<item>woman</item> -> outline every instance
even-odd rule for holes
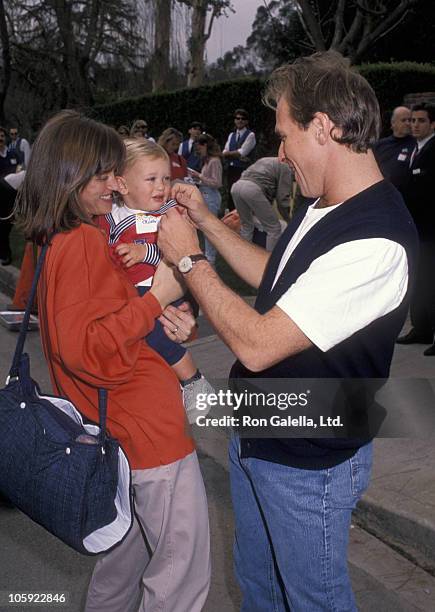
[[[222,186],[222,173],[221,150],[216,140],[210,134],[202,134],[198,139],[196,143],[197,148],[202,164],[201,173],[189,168],[189,175],[199,182],[198,186],[210,211],[217,217],[221,207],[221,195],[219,190]],[[210,242],[205,238],[205,254],[209,262],[215,266],[216,254],[216,250]]]
[[[145,297],[140,297],[123,272],[111,262],[105,238],[93,222],[93,216],[111,212],[113,192],[119,187],[114,175],[122,173],[125,155],[124,145],[114,130],[71,111],[63,111],[49,121],[38,136],[17,206],[26,237],[39,245],[50,243],[38,287],[39,311],[42,340],[53,386],[57,394],[68,397],[91,420],[98,420],[97,387],[108,388],[108,429],[120,442],[130,461],[136,518],[124,542],[97,561],[88,591],[86,612],[126,612],[139,600],[142,582],[143,592],[140,610],[200,611],[205,601],[209,583],[209,542],[206,497],[192,440],[186,432],[184,412],[178,381],[170,368],[142,339],[151,329],[165,306],[182,294],[168,266],[156,270],[155,283]],[[176,332],[184,339],[188,330],[186,314],[182,313]]]
[[[130,138],[144,138],[149,140],[155,142],[153,137],[149,136],[148,131],[148,124],[143,119],[138,119],[134,121],[130,130]]]
[[[184,157],[178,154],[178,150],[183,138],[182,133],[175,128],[169,127],[161,134],[158,140],[158,144],[166,150],[169,156],[171,164],[171,180],[182,180],[188,176],[188,172],[187,163]]]

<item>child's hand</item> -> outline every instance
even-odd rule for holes
[[[147,253],[147,244],[122,243],[115,247],[115,252],[120,258],[123,265],[127,268],[129,268],[138,263],[142,263]]]

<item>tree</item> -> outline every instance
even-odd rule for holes
[[[155,43],[152,72],[153,72],[152,85],[153,92],[169,89],[168,79],[170,66],[170,59],[171,19],[171,0],[156,0],[155,9],[156,13],[155,20]]]
[[[352,63],[360,62],[377,41],[391,32],[405,19],[409,16],[411,9],[421,3],[421,0],[293,0],[289,0],[297,12],[308,39],[315,50],[334,49],[350,58]]]
[[[187,83],[188,87],[194,87],[203,84],[205,70],[204,63],[204,56],[206,44],[211,34],[214,20],[222,15],[227,16],[227,10],[235,12],[231,4],[231,0],[177,0],[178,2],[186,5],[192,9],[191,28],[191,34],[188,41],[189,55],[187,78]],[[207,26],[207,14],[210,13],[209,21]]]
[[[10,50],[9,35],[7,26],[5,9],[3,0],[0,0],[0,37],[2,48],[3,77],[2,82],[2,86],[0,92],[0,120],[3,125],[5,119],[4,106],[10,83],[11,77],[11,55]]]

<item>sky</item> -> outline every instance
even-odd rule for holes
[[[223,55],[227,51],[238,45],[244,45],[251,32],[254,19],[258,7],[265,4],[260,0],[231,0],[236,13],[234,14],[229,12],[229,18],[221,17],[214,22],[211,36],[207,44],[207,58],[210,63]]]

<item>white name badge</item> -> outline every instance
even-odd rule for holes
[[[158,225],[160,221],[160,217],[149,215],[145,213],[136,213],[136,234],[156,233],[158,229]]]
[[[417,175],[421,173],[421,169],[419,168],[415,168],[416,169],[413,169],[412,173],[414,174],[412,175]]]
[[[407,155],[402,153],[401,152],[398,156],[397,160],[400,161],[406,161],[407,157]]]

